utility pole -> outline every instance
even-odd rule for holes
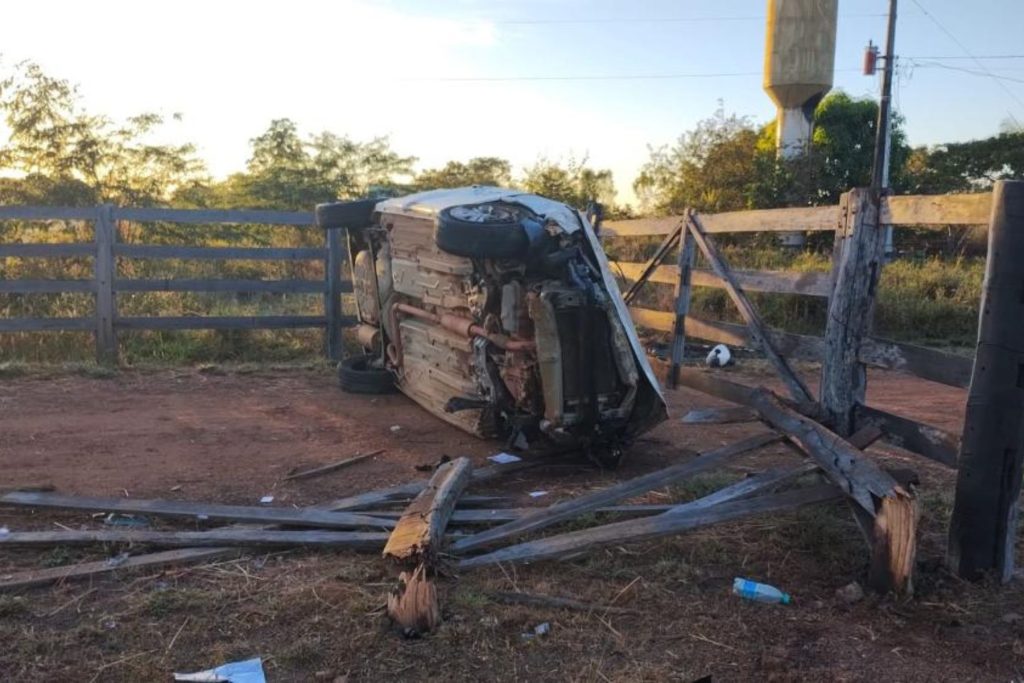
[[[881,95],[878,116],[871,187],[876,196],[880,196],[889,186],[889,175],[891,144],[891,110],[892,86],[895,64],[894,44],[897,13],[897,0],[890,0],[888,17],[887,36],[885,48]],[[892,226],[887,224],[885,238],[885,254],[888,258],[893,252]]]

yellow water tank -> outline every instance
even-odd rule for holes
[[[764,89],[781,109],[793,109],[815,104],[831,87],[833,82],[838,0],[768,0],[768,10],[764,76]]]

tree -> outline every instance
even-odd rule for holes
[[[511,165],[507,160],[495,157],[474,157],[465,162],[451,161],[441,168],[424,170],[416,176],[414,183],[416,187],[423,190],[460,187],[472,185],[487,185],[505,187],[511,186]]]
[[[676,213],[687,207],[709,212],[800,205],[834,204],[848,189],[870,184],[878,106],[873,100],[852,98],[839,90],[824,98],[815,111],[812,140],[806,155],[796,159],[778,159],[775,150],[776,123],[765,124],[758,132],[747,118],[724,114],[721,108],[710,118],[700,122],[694,130],[681,136],[674,147],[652,150],[650,159],[633,185],[645,209],[661,213]],[[900,116],[894,115],[891,150],[894,188],[900,189],[907,186],[903,171],[909,153]]]
[[[399,176],[410,174],[414,157],[402,157],[392,150],[386,138],[376,138],[364,144],[326,131],[303,140],[296,124],[288,119],[273,120],[265,132],[250,141],[251,155],[245,172],[235,174],[206,190],[180,195],[181,200],[201,205],[231,208],[268,208],[286,210],[310,210],[316,203],[365,196],[376,191],[395,187]]]
[[[758,134],[747,117],[727,116],[721,106],[712,117],[699,122],[695,129],[680,136],[674,146],[651,149],[650,156],[633,185],[643,211],[664,214],[677,213],[689,206],[708,213],[749,208],[750,189],[758,177],[757,152]]]
[[[586,157],[578,161],[571,157],[565,166],[546,159],[540,159],[532,166],[524,170],[524,176],[520,183],[525,191],[541,195],[565,203],[578,209],[585,209],[589,201],[597,201],[609,208],[610,213],[614,213],[615,188],[612,172],[608,169],[593,169],[588,167]]]
[[[106,117],[88,113],[80,107],[77,89],[64,80],[49,76],[33,63],[22,63],[6,78],[0,81],[0,106],[10,132],[8,141],[0,150],[0,166],[15,172],[16,177],[4,179],[0,184],[0,201],[41,203],[90,204],[107,201],[129,205],[149,205],[164,202],[173,192],[205,182],[205,165],[196,157],[193,145],[153,144],[150,140],[164,123],[162,117],[151,113],[135,116],[118,125]]]
[[[914,193],[929,194],[955,192],[973,192],[989,190],[996,180],[1024,179],[1024,131],[1007,131],[991,137],[959,143],[948,143],[931,147],[915,147],[908,160],[905,174],[908,190]]]

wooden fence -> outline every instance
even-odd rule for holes
[[[852,264],[845,275],[840,274],[844,248],[864,222],[867,209],[864,191],[853,191],[837,206],[759,210],[699,215],[700,230],[707,235],[780,231],[833,232],[836,246],[832,273],[728,270],[733,286],[739,290],[823,298],[834,304],[833,293],[856,285]],[[678,366],[685,337],[740,347],[759,348],[756,326],[697,318],[689,314],[690,286],[728,288],[726,280],[718,272],[693,268],[693,247],[688,245],[690,234],[683,228],[676,264],[617,262],[612,265],[626,278],[635,281],[646,273],[650,282],[674,285],[676,291],[674,312],[630,306],[631,315],[638,326],[674,334],[674,367],[667,372],[679,376]],[[856,363],[829,363],[829,337],[796,334],[776,329],[763,330],[772,347],[786,358],[819,361],[841,373],[858,364],[906,372],[938,383],[967,388],[972,378],[973,359],[914,344],[867,336],[856,340]],[[991,193],[933,196],[895,196],[882,199],[876,225],[912,226],[942,228],[952,225],[988,225],[991,213]],[[955,468],[961,437],[929,425],[863,405],[850,389],[851,420],[856,423],[841,431],[848,433],[855,427],[871,423],[881,427],[891,442]],[[602,235],[624,238],[659,236],[670,238],[687,219],[683,216],[605,222]],[[702,390],[716,392],[706,379],[684,371],[683,384],[699,383]],[[874,290],[857,301],[870,309]],[[823,390],[829,383],[829,367],[823,367]],[[878,274],[864,274],[863,280],[877,282]]]
[[[94,295],[96,315],[88,317],[26,318],[0,318],[0,332],[51,331],[94,331],[97,361],[116,364],[118,354],[117,332],[121,330],[270,329],[324,328],[326,352],[331,359],[341,358],[341,328],[352,320],[342,314],[341,293],[352,291],[351,283],[343,279],[342,267],[345,256],[341,232],[325,231],[323,247],[303,248],[144,245],[120,243],[117,238],[116,222],[164,222],[186,224],[256,224],[307,227],[314,225],[313,213],[303,212],[127,208],[104,205],[91,207],[0,206],[0,220],[45,221],[87,221],[94,225],[94,241],[85,243],[39,244],[0,244],[0,257],[47,258],[76,256],[93,258],[93,278],[70,280],[0,280],[0,293],[30,294],[75,292]],[[322,293],[324,315],[196,316],[127,317],[118,315],[116,294],[120,292],[225,292]],[[322,280],[285,279],[279,280],[243,279],[124,279],[117,277],[117,259],[141,259],[323,261],[325,275]]]

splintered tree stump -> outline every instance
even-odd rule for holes
[[[399,584],[387,597],[387,613],[393,624],[407,637],[415,637],[426,633],[436,628],[441,622],[440,609],[435,585],[426,575],[426,565],[420,564],[412,573],[402,572],[399,577]]]
[[[468,458],[463,457],[443,464],[439,467],[427,485],[408,506],[394,528],[383,551],[384,558],[402,561],[424,561],[429,565],[435,560],[441,545],[445,529],[454,511],[457,500],[470,481],[471,475],[471,464]]]

